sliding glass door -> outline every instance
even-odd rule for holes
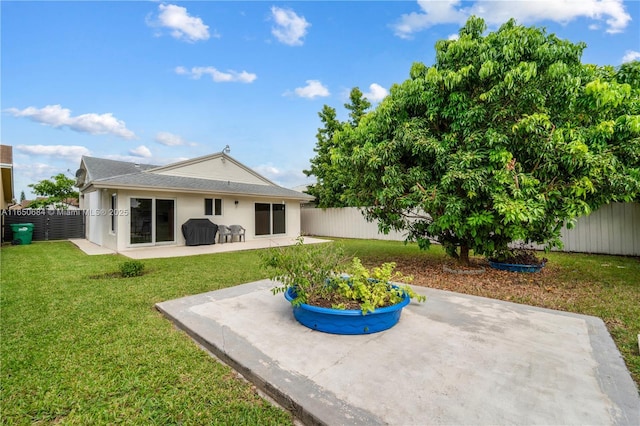
[[[131,198],[130,203],[130,244],[139,244],[152,243],[152,208],[153,200],[148,198]]]
[[[285,223],[285,204],[272,204],[272,234],[286,234]]]
[[[285,204],[255,203],[255,229],[256,235],[265,235],[286,234],[286,213]]]
[[[168,199],[164,200],[158,199],[156,201],[156,211],[155,234],[156,242],[171,242],[175,241],[175,201]]]
[[[130,244],[151,244],[175,241],[175,200],[171,199],[135,198],[130,198]]]

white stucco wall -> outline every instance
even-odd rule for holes
[[[86,235],[88,236],[88,240],[96,244],[101,245],[103,244],[103,239],[102,224],[98,215],[88,214],[86,220]],[[100,191],[86,193],[84,198],[85,204],[84,209],[89,212],[102,208],[102,203]]]
[[[144,192],[119,190],[118,195],[118,210],[125,213],[118,216],[117,223],[118,232],[117,243],[114,235],[108,235],[110,217],[102,217],[103,226],[107,231],[107,235],[103,234],[103,241],[109,242],[111,248],[121,251],[131,247],[129,240],[130,230],[130,198],[147,198],[170,199],[175,200],[176,215],[175,220],[175,245],[184,245],[185,241],[181,229],[182,224],[192,218],[206,218],[219,225],[242,225],[246,230],[246,240],[270,238],[274,235],[255,236],[255,202],[264,203],[280,204],[284,201],[280,198],[270,198],[260,199],[238,196],[238,197],[209,194],[175,194],[163,192]],[[275,235],[279,237],[297,237],[300,233],[300,203],[296,201],[285,201],[286,209],[286,233]],[[222,198],[222,215],[218,216],[205,216],[205,198]],[[103,202],[105,206],[109,206],[109,198],[112,191],[105,191],[106,197]],[[238,205],[234,204],[237,199]]]

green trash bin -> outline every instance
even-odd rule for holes
[[[30,244],[32,240],[33,229],[34,227],[33,223],[20,223],[16,224],[10,224],[13,234],[13,241],[19,241],[19,244],[23,245]]]

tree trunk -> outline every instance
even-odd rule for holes
[[[466,244],[462,244],[460,247],[460,253],[459,258],[458,260],[461,265],[468,266],[470,265],[469,256],[469,248]]]

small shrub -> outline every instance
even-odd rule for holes
[[[120,269],[122,276],[126,278],[130,277],[134,277],[143,275],[144,271],[144,265],[142,262],[133,260],[135,261],[128,261],[121,264]]]

